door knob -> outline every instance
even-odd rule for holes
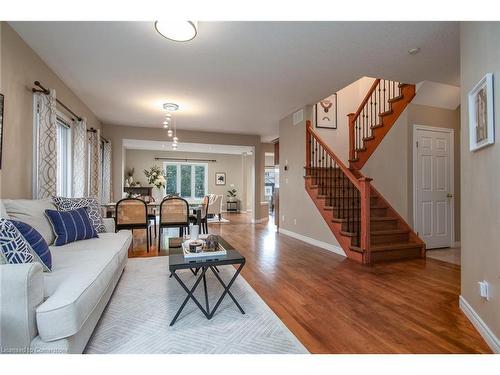
[[[453,194],[449,193],[447,193],[447,198],[452,198],[453,196]]]

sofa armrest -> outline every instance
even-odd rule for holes
[[[8,264],[0,265],[0,350],[4,353],[29,353],[30,344],[33,338],[37,336],[36,315],[36,309],[43,301],[44,296],[43,275],[42,265],[39,262],[24,264]]]
[[[103,218],[103,221],[106,228],[106,233],[114,233],[115,231],[115,222],[114,218]]]

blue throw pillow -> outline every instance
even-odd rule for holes
[[[52,271],[52,262],[51,253],[49,248],[46,242],[39,232],[29,225],[20,221],[10,220],[11,223],[18,229],[21,234],[30,245],[40,259],[44,269],[44,271]]]
[[[54,244],[56,246],[61,246],[71,242],[98,237],[98,235],[94,227],[91,222],[86,208],[83,207],[78,209],[70,211],[45,210],[46,214],[51,224],[56,237]]]
[[[13,223],[6,219],[0,218],[0,264],[18,264],[38,262],[42,263],[38,256],[27,241]]]

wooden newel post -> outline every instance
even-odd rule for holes
[[[310,174],[311,160],[311,135],[310,130],[311,126],[311,122],[309,120],[307,121],[306,122],[306,174]]]
[[[370,234],[371,232],[370,227],[371,221],[370,219],[371,215],[370,211],[371,201],[370,194],[371,196],[371,184],[372,178],[363,177],[358,180],[360,184],[360,202],[361,206],[360,219],[360,246],[363,251],[365,255],[363,261],[365,264],[370,263],[370,259],[371,255],[370,250],[371,249],[370,242]]]
[[[352,160],[355,158],[355,119],[356,115],[355,113],[351,113],[349,114],[348,115],[349,137],[349,159]]]

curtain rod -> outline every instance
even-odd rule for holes
[[[87,133],[88,132],[96,133],[98,131],[92,127],[89,129],[87,129]],[[108,142],[110,141],[105,138],[101,136],[100,135],[100,139],[106,143],[110,143]]]
[[[41,92],[48,95],[50,92],[49,90],[42,86],[40,82],[35,80],[34,85],[38,87],[40,89],[34,88],[32,88],[32,92]],[[83,119],[79,116],[63,103],[58,99],[56,97],[56,102],[60,105],[72,115],[77,119],[80,121]]]
[[[159,157],[155,157],[155,160],[163,160],[178,161],[182,161],[187,162],[191,161],[198,162],[215,162],[218,160],[212,159],[189,159],[177,158]]]
[[[32,88],[32,92],[41,92],[47,95],[51,92],[50,91],[44,87],[43,87],[39,81],[34,81],[34,85],[38,87],[39,87],[39,89],[35,88]],[[81,117],[76,114],[68,107],[58,99],[56,97],[56,102],[60,105],[80,121],[82,120],[82,117]],[[87,129],[87,132],[91,132],[95,133],[97,130],[92,127],[89,129]],[[106,143],[109,143],[109,140],[108,140],[101,136],[100,139]]]

